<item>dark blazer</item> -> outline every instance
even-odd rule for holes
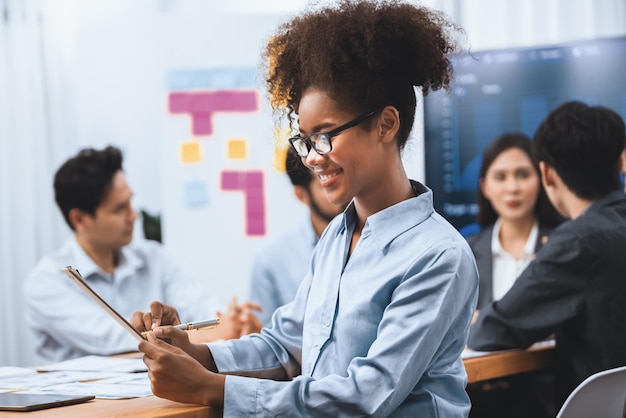
[[[563,401],[570,392],[587,377],[599,371],[626,365],[626,333],[623,328],[626,323],[626,195],[621,190],[612,192],[591,204],[583,215],[562,224],[551,232],[549,240],[537,254],[535,260],[524,270],[511,289],[503,298],[484,307],[470,332],[468,346],[476,350],[492,350],[524,348],[554,333],[556,342],[555,367],[558,400]]]
[[[475,257],[479,274],[479,293],[477,309],[480,309],[493,301],[492,293],[493,281],[492,273],[493,269],[493,259],[491,249],[491,241],[494,225],[495,224],[491,224],[480,232],[467,238]],[[553,228],[547,227],[540,224],[538,236],[535,247],[535,253],[542,247],[542,238],[548,235]]]

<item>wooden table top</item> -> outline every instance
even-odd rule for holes
[[[104,418],[156,418],[167,417],[190,418],[209,418],[222,417],[222,409],[179,403],[152,396],[138,398],[117,400],[97,399],[81,404],[30,412],[0,412],[0,418],[14,417],[29,418],[41,417],[52,418],[71,418],[75,417]],[[554,345],[545,345],[534,346],[527,350],[511,350],[491,353],[474,357],[465,358],[464,362],[468,377],[468,383],[472,383],[510,375],[543,369],[551,366],[554,359]]]
[[[554,344],[546,343],[542,343],[533,346],[527,350],[509,350],[491,353],[481,356],[465,358],[464,363],[468,377],[468,383],[472,383],[517,374],[549,368],[554,362]]]

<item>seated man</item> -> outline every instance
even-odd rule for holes
[[[74,233],[62,248],[42,259],[25,280],[24,288],[27,304],[27,322],[34,333],[36,350],[43,361],[56,362],[90,354],[103,355],[136,350],[137,342],[99,306],[61,272],[61,268],[70,265],[79,270],[86,281],[100,296],[129,320],[133,312],[154,300],[164,300],[181,307],[181,319],[187,322],[215,317],[217,308],[215,301],[210,301],[167,255],[157,241],[133,240],[133,229],[137,214],[131,204],[132,193],[122,170],[122,154],[118,148],[108,147],[102,150],[86,149],[64,163],[57,172],[54,179],[55,199],[66,221]],[[246,311],[248,320],[254,322],[254,314],[248,312],[251,304],[240,306],[231,304],[229,314],[224,316],[224,323],[214,330],[213,338],[239,337],[242,328],[250,329],[249,324],[240,323],[238,315],[232,315],[232,311]]]
[[[313,175],[312,171],[303,165],[301,160],[290,146],[287,152],[285,164],[286,170],[294,189],[294,193],[299,200],[309,208],[309,216],[284,233],[275,237],[256,254],[252,266],[251,284],[249,298],[259,304],[263,311],[258,315],[264,326],[270,326],[273,312],[279,307],[292,301],[295,297],[298,288],[307,271],[310,258],[316,243],[329,222],[337,215],[342,212],[345,206],[332,204],[328,199],[317,177]]]
[[[538,128],[534,140],[534,155],[539,162],[543,185],[551,202],[568,221],[553,230],[548,241],[503,298],[482,309],[470,333],[469,346],[476,350],[496,350],[526,347],[553,334],[556,340],[556,358],[557,404],[561,404],[572,390],[587,377],[601,370],[626,365],[626,336],[622,328],[626,320],[626,199],[619,182],[620,156],[624,147],[625,125],[620,116],[606,107],[591,107],[579,102],[568,102],[555,109]]]

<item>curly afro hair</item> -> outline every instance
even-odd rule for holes
[[[314,87],[330,93],[342,106],[356,113],[363,113],[392,104],[399,111],[401,124],[397,139],[399,148],[402,149],[412,128],[416,103],[414,86],[421,88],[424,95],[431,89],[448,88],[453,71],[447,55],[458,48],[451,35],[462,30],[440,13],[426,8],[393,0],[374,1],[360,0],[340,0],[335,7],[330,6],[317,10],[310,10],[280,26],[277,32],[269,41],[264,52],[263,60],[270,102],[275,110],[283,111],[292,124],[302,95],[307,88]]]

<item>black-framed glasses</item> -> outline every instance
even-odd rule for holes
[[[362,115],[353,120],[346,123],[328,132],[315,132],[306,137],[296,136],[289,139],[289,141],[293,148],[300,157],[307,157],[312,147],[320,156],[326,154],[332,151],[332,145],[331,138],[337,135],[347,129],[356,126],[377,113],[382,109],[378,109]]]

